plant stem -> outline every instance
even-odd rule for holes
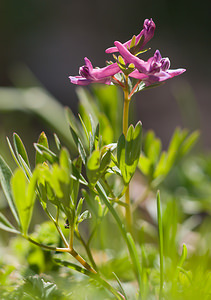
[[[97,273],[83,258],[73,249],[69,250],[71,249],[67,249],[70,251],[65,251],[71,254],[75,259],[89,271],[95,274],[97,274]]]
[[[132,90],[130,94],[129,93],[129,98],[130,100],[136,90],[141,81],[140,79],[135,85]]]
[[[74,230],[74,226],[72,223],[70,226],[70,237],[69,248],[72,249],[73,249],[73,244]]]
[[[106,280],[99,276],[99,274],[94,274],[83,268],[79,266],[69,262],[58,259],[55,259],[56,262],[61,265],[69,268],[79,272],[82,274],[86,275],[100,283],[101,285],[113,294],[116,298],[116,299],[121,300],[125,300],[125,297],[108,283]]]
[[[22,237],[23,237],[33,244],[42,248],[46,250],[48,250],[60,252],[66,252],[70,254],[85,268],[89,271],[95,274],[97,274],[97,273],[81,256],[72,248],[71,250],[68,246],[68,248],[61,248],[50,246],[45,245],[38,242],[37,242],[29,237],[27,236],[22,235]]]
[[[125,202],[127,206],[126,207],[126,216],[127,228],[130,233],[132,233],[132,220],[131,207],[130,202],[129,187],[129,183],[125,194]]]
[[[113,216],[116,221],[119,228],[121,232],[123,237],[126,242],[133,266],[134,272],[138,282],[138,283],[140,287],[140,280],[141,276],[140,269],[137,265],[136,254],[134,251],[134,247],[131,247],[131,240],[133,239],[132,236],[132,234],[130,238],[129,237],[124,224],[123,224],[116,211],[108,199],[108,198],[103,188],[100,184],[99,181],[96,185],[96,190],[97,191],[93,190],[99,194],[102,200]]]
[[[129,105],[130,101],[128,97],[128,84],[127,84],[125,89],[124,92],[124,102],[123,117],[123,133],[125,136],[126,137],[128,127],[128,123],[129,109]]]
[[[54,224],[63,242],[66,247],[68,247],[68,243],[59,225],[58,224],[58,220],[57,222],[54,218],[47,209],[48,208],[44,208],[43,206],[44,210],[49,217],[50,219]],[[58,216],[58,212],[57,210],[57,214]]]
[[[130,98],[129,100],[128,89],[128,77],[129,76],[125,75],[125,83],[124,96],[124,100],[123,119],[123,133],[125,136],[126,139],[126,136],[128,128],[129,106],[130,100]],[[130,200],[129,187],[129,183],[125,193],[125,203],[127,204],[126,209],[126,219],[127,227],[128,231],[132,233],[132,220],[131,209]]]
[[[77,237],[81,242],[85,249],[91,263],[94,269],[97,270],[97,267],[91,252],[89,247],[88,243],[86,243],[79,232],[80,231],[75,231]]]

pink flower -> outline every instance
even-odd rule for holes
[[[144,47],[149,40],[153,37],[155,29],[155,23],[151,20],[153,19],[145,19],[142,30],[135,38],[135,48],[137,45],[137,53],[144,48]],[[106,53],[111,53],[118,52],[118,51],[117,47],[112,47],[105,50]],[[131,39],[123,44],[126,48],[130,48],[130,46],[132,39]],[[138,45],[140,41],[141,37],[144,37],[143,42],[140,43],[140,45]]]
[[[141,80],[148,86],[157,82],[161,82],[166,80],[175,76],[177,76],[185,72],[186,70],[182,68],[178,69],[172,70],[169,69],[170,65],[170,61],[169,58],[162,58],[161,54],[160,54],[159,50],[156,50],[153,57],[149,58],[147,62],[142,60],[130,53],[130,52],[124,45],[119,42],[114,42],[115,45],[127,64],[131,64],[131,63],[135,66],[135,70],[129,74],[129,76],[137,79]]]
[[[107,66],[103,68],[93,68],[91,61],[87,58],[85,56],[84,61],[85,59],[85,65],[81,67],[80,66],[79,72],[80,76],[69,76],[70,81],[74,84],[81,85],[88,85],[91,83],[98,83],[111,84],[111,76],[112,76],[119,72],[120,70],[119,66],[115,63]]]

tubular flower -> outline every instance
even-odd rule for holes
[[[88,85],[91,83],[98,83],[111,84],[111,77],[120,71],[120,69],[116,63],[109,65],[103,68],[93,68],[91,61],[89,59],[85,57],[84,59],[85,61],[85,65],[79,68],[79,72],[80,76],[69,76],[70,81],[74,84],[81,85]]]
[[[151,85],[157,82],[161,82],[166,80],[175,76],[177,76],[185,72],[187,70],[182,68],[181,68],[173,70],[170,70],[170,62],[169,58],[162,58],[161,54],[160,54],[159,50],[156,50],[153,57],[149,58],[147,62],[142,60],[135,56],[131,54],[125,46],[119,42],[114,42],[115,46],[117,47],[119,52],[122,56],[124,59],[126,63],[131,64],[131,63],[135,66],[135,70],[129,74],[129,76],[143,81],[146,85],[147,86]]]
[[[136,36],[135,37],[135,45],[132,47],[136,47],[137,49],[136,51],[137,53],[143,49],[146,44],[154,35],[155,27],[156,27],[154,21],[153,23],[152,19],[145,19],[142,31]],[[118,52],[118,48],[116,47],[111,47],[105,50],[106,53],[111,53]],[[132,39],[131,39],[123,44],[126,48],[130,48],[131,43]],[[143,36],[143,40],[141,39]]]

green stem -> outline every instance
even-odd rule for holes
[[[48,250],[60,252],[66,252],[70,254],[85,268],[89,271],[93,273],[93,274],[97,274],[97,273],[81,256],[72,248],[71,250],[68,246],[68,248],[61,248],[50,246],[45,245],[38,242],[37,242],[29,237],[27,236],[22,235],[22,237],[23,237],[27,240],[35,245],[40,247],[46,250]]]
[[[77,237],[80,241],[84,247],[91,263],[94,269],[97,270],[97,267],[93,257],[90,249],[88,243],[85,242],[78,230],[76,231],[75,232]]]
[[[127,228],[130,233],[132,233],[132,218],[131,209],[130,200],[129,183],[125,194],[125,202],[127,206],[126,207],[126,216]]]
[[[123,134],[125,135],[125,139],[127,133],[128,127],[129,109],[129,105],[130,101],[128,93],[129,88],[128,87],[128,77],[129,76],[125,75],[125,83],[124,96],[124,100],[123,119]],[[132,218],[131,211],[130,198],[129,187],[129,183],[125,193],[125,203],[127,204],[126,209],[126,219],[127,227],[128,231],[132,233]]]
[[[118,225],[123,237],[126,242],[131,259],[131,260],[133,264],[135,276],[136,276],[139,286],[141,285],[140,279],[141,277],[140,269],[137,265],[136,253],[134,253],[134,250],[132,246],[131,248],[131,243],[130,239],[132,240],[132,234],[130,238],[129,240],[129,237],[124,224],[123,224],[116,211],[108,199],[108,198],[103,188],[100,184],[99,181],[96,185],[96,190],[97,191],[93,190],[99,194],[102,200],[109,210],[111,214],[112,214]]]
[[[64,266],[68,267],[85,275],[97,281],[98,282],[105,288],[109,291],[115,296],[117,300],[125,300],[125,297],[119,292],[115,289],[105,280],[101,277],[100,278],[99,274],[94,274],[83,268],[70,262],[64,261],[59,259],[55,259],[56,262],[61,265]]]
[[[54,224],[63,242],[66,247],[68,247],[68,243],[59,225],[58,224],[59,212],[59,208],[57,208],[57,212],[56,219],[54,218],[48,210],[46,206],[43,203],[39,190],[38,191],[37,196],[38,196],[40,203],[43,209],[48,216],[49,218]]]
[[[130,100],[136,90],[141,81],[140,79],[135,85],[132,90],[130,94],[129,93],[129,98]]]
[[[126,89],[124,91],[124,101],[123,116],[123,133],[125,136],[126,137],[128,126],[129,109],[129,105],[130,101],[128,97],[128,89],[126,86]]]
[[[72,223],[70,226],[70,237],[69,248],[72,249],[73,249],[73,244],[74,230],[74,226]]]

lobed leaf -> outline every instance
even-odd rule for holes
[[[12,172],[9,167],[0,155],[0,182],[4,193],[10,208],[13,215],[17,223],[20,224],[16,209],[13,200],[12,192],[11,188],[10,183],[12,176]]]
[[[125,183],[127,185],[130,181],[135,172],[139,160],[141,149],[141,143],[142,127],[141,122],[138,122],[135,128],[134,128],[132,124],[128,129],[126,137],[122,134],[120,137],[118,141],[117,148],[117,159],[122,176]]]
[[[48,149],[49,149],[49,146],[47,137],[45,133],[46,132],[42,132],[39,137],[37,143],[38,144],[43,146]],[[40,153],[41,152],[36,149],[36,153],[35,160],[36,166],[37,164],[41,164],[45,161],[46,161],[45,157]]]
[[[28,156],[24,145],[20,137],[15,133],[13,135],[13,140],[16,153],[16,154],[19,160],[19,154],[22,157],[26,164],[29,168],[30,170],[30,166]]]
[[[35,171],[29,183],[28,183],[24,173],[22,169],[17,169],[14,174],[11,180],[11,184],[14,200],[19,217],[20,218],[21,228],[24,235],[27,235],[28,228],[30,224],[31,219],[35,200],[36,196],[35,190],[36,188],[37,176],[37,172]]]

